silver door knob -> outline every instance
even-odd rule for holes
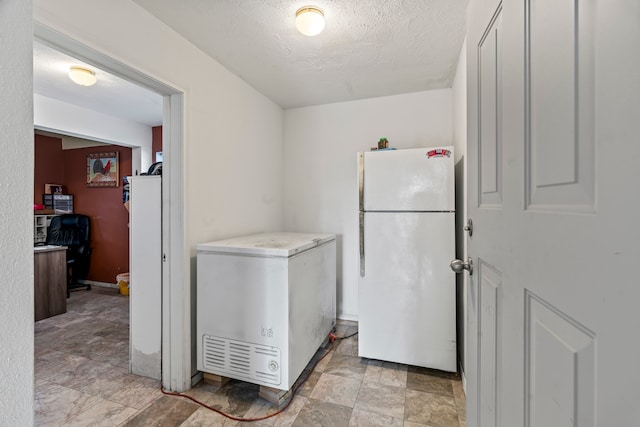
[[[473,273],[473,266],[472,259],[469,257],[466,262],[461,261],[463,260],[458,259],[454,259],[450,264],[450,268],[456,273],[460,273],[464,270],[468,270],[470,275],[474,274]]]
[[[468,232],[468,236],[471,237],[472,237],[473,231],[473,223],[472,219],[468,219],[467,224],[463,229]]]

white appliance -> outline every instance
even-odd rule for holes
[[[130,289],[129,295],[130,309],[130,373],[161,380],[161,348],[162,342],[161,326],[162,288],[162,217],[161,213],[162,193],[162,176],[132,176],[127,178],[129,183],[129,201]]]
[[[449,267],[450,260],[455,258],[455,234],[454,162],[453,147],[389,150],[359,153],[360,255],[359,299],[359,355],[363,357],[456,372],[456,302],[455,275]]]
[[[282,233],[261,234],[229,239],[197,245],[197,368],[201,371],[288,391],[335,325],[336,313],[336,248],[335,235],[329,234]]]

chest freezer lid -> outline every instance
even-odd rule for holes
[[[265,233],[233,238],[217,241],[199,244],[196,246],[199,253],[225,253],[244,254],[258,256],[265,256],[288,257],[308,250],[335,239],[335,235],[331,234],[303,233],[278,232],[274,233]]]

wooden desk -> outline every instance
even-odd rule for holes
[[[35,321],[61,314],[66,312],[67,275],[66,254],[67,246],[40,246],[34,248],[34,297]]]

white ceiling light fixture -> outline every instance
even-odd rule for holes
[[[324,14],[322,10],[313,6],[306,6],[297,10],[295,24],[298,31],[307,36],[314,36],[322,32],[325,26]]]
[[[95,75],[95,72],[87,68],[79,66],[71,66],[69,70],[69,78],[77,84],[83,86],[91,86],[96,83],[97,79]]]

